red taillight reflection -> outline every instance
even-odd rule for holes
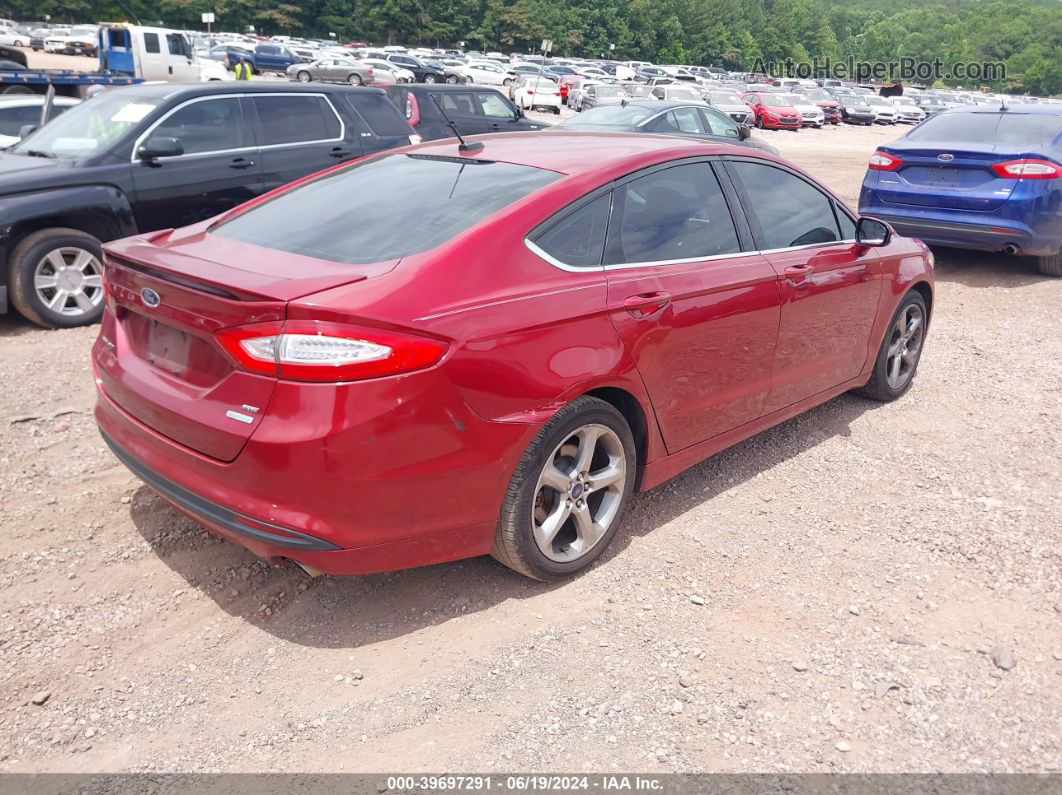
[[[1002,178],[1029,180],[1034,179],[1053,179],[1062,178],[1062,167],[1050,161],[1039,159],[1026,158],[998,163],[992,166],[993,173]]]
[[[874,153],[870,158],[868,166],[870,170],[889,171],[896,171],[903,162],[900,158],[879,150]]]

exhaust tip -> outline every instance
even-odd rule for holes
[[[323,572],[320,570],[296,560],[288,559],[293,563],[311,578],[316,578],[322,576]]]
[[[1016,255],[1020,253],[1019,247],[1013,244],[1006,244],[1002,250],[1004,254],[1011,255]]]

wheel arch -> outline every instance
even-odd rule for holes
[[[649,426],[645,411],[637,398],[630,391],[617,387],[606,386],[589,390],[583,394],[599,399],[613,406],[623,415],[629,426],[635,441],[636,451],[636,460],[639,468],[644,467],[648,459],[649,437]]]

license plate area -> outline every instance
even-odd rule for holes
[[[210,387],[218,383],[232,370],[232,366],[213,342],[154,318],[149,318],[134,311],[127,310],[120,313],[119,321],[125,333],[125,338],[135,354],[153,366],[189,385],[198,388]]]

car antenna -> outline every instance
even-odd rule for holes
[[[446,122],[460,142],[459,147],[459,152],[472,152],[477,151],[483,148],[483,143],[479,141],[467,143],[460,133],[457,126],[446,114],[443,110],[434,93],[429,92],[429,96]]]

